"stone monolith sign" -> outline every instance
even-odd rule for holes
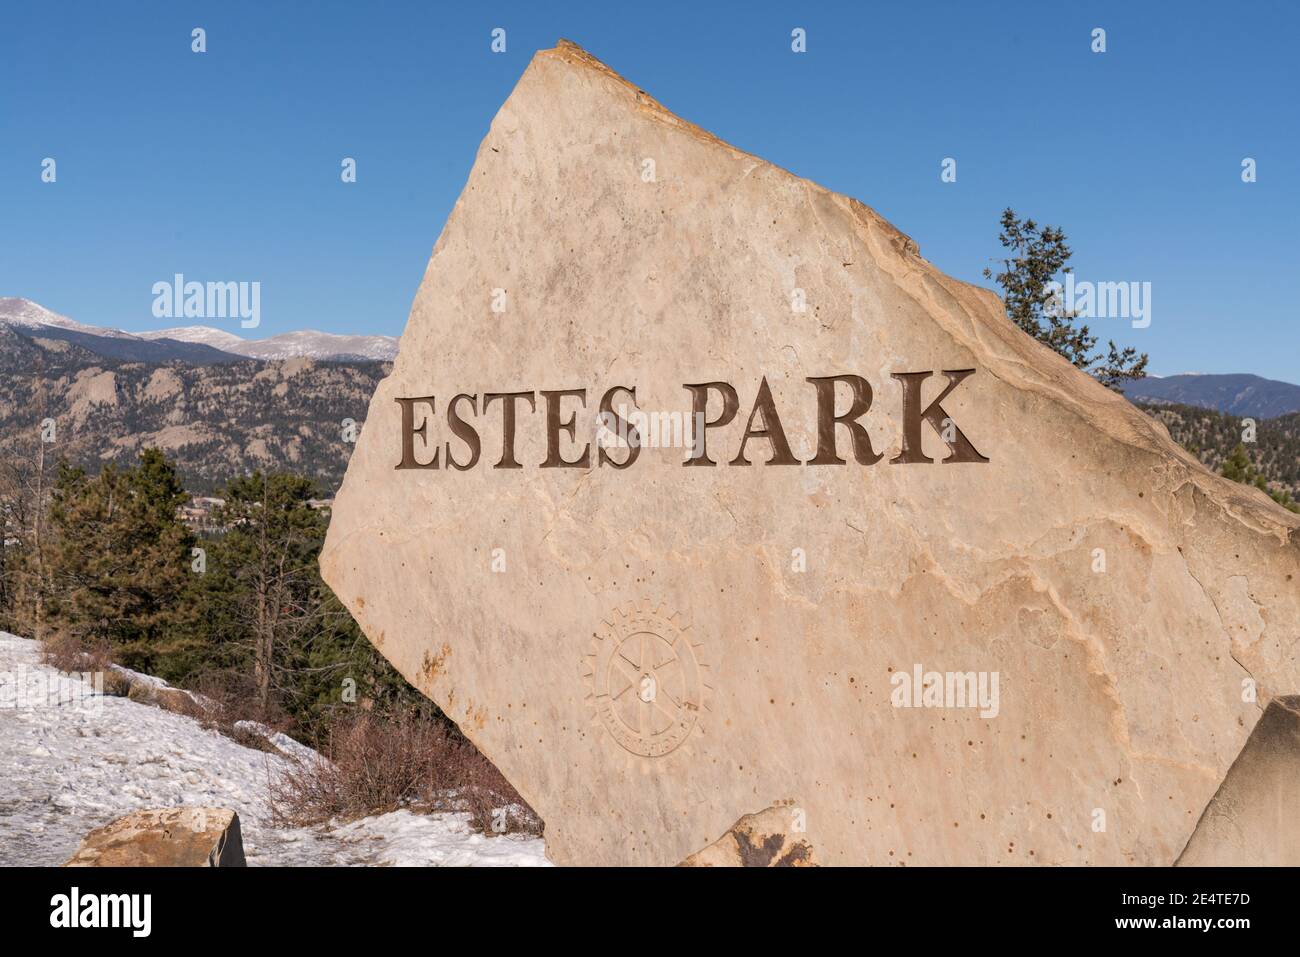
[[[558,864],[677,864],[716,844],[749,815],[762,815],[762,847],[794,848],[818,864],[1172,864],[1270,699],[1300,691],[1300,520],[1254,490],[1209,474],[1147,416],[1013,327],[994,294],[948,278],[923,259],[914,243],[870,209],[734,148],[676,116],[575,46],[539,52],[492,123],[419,287],[392,374],[377,389],[334,510],[321,568],[377,649],[454,720],[544,818],[549,853]]]

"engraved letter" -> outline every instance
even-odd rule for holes
[[[772,448],[773,454],[766,465],[799,465],[799,461],[793,456],[778,416],[766,377],[764,376],[761,381],[756,400],[747,424],[737,456],[729,463],[734,466],[747,466],[751,464],[745,457],[746,444],[751,437],[767,438]],[[763,419],[763,428],[758,430],[753,428],[754,418],[761,410]]]
[[[435,411],[435,396],[403,398],[394,399],[402,406],[401,441],[402,447],[402,459],[395,469],[439,469],[439,454],[436,445],[432,459],[426,463],[419,463],[415,457],[414,444],[414,436],[419,435],[427,448],[429,444],[427,434],[428,416],[422,420],[419,428],[414,428],[414,407],[416,403],[427,403],[431,411]]]
[[[486,393],[484,401],[484,414],[494,400],[503,399],[503,448],[501,460],[493,467],[500,469],[518,469],[522,467],[515,457],[514,450],[516,427],[516,402],[521,399],[529,401],[530,411],[535,411],[535,395],[532,391],[511,393]]]
[[[450,442],[446,443],[446,458],[449,466],[462,471],[473,468],[480,458],[481,446],[480,438],[473,426],[463,420],[457,412],[457,404],[464,399],[470,400],[472,411],[477,415],[477,395],[459,394],[454,397],[448,405],[448,423],[451,430],[456,436],[465,442],[470,451],[469,461],[463,465],[456,461],[451,451]]]
[[[815,385],[818,402],[818,443],[816,456],[806,463],[811,465],[846,464],[846,460],[838,458],[835,427],[838,422],[849,430],[856,462],[861,465],[873,465],[884,456],[873,451],[869,434],[856,420],[869,410],[872,402],[872,388],[865,378],[854,374],[822,377],[809,377],[805,380]],[[835,386],[837,382],[845,382],[851,387],[853,396],[851,407],[843,415],[835,415]]]
[[[610,465],[619,470],[624,469],[632,465],[640,454],[640,433],[613,410],[613,397],[616,392],[624,392],[630,396],[634,407],[636,402],[636,388],[615,386],[606,391],[600,403],[600,411],[607,428],[616,434],[625,435],[629,454],[622,463],[616,462],[603,448],[598,446],[598,461],[600,465]]]
[[[571,441],[575,438],[576,412],[565,421],[561,421],[561,404],[564,397],[576,397],[585,409],[586,389],[573,389],[571,390],[540,390],[546,402],[547,457],[540,467],[545,468],[567,467],[576,468],[588,468],[590,461],[589,451],[590,445],[586,445],[578,459],[571,461],[563,459],[560,449],[560,432],[567,432]]]
[[[692,437],[692,449],[690,457],[683,462],[683,466],[716,466],[716,462],[707,456],[707,428],[725,426],[733,420],[738,409],[738,398],[735,389],[727,382],[712,382],[700,384],[684,384],[683,387],[692,392],[692,412],[690,432]],[[710,422],[706,420],[708,392],[711,389],[719,392],[723,400],[723,410],[717,419]]]
[[[926,372],[890,374],[892,378],[900,380],[904,390],[902,447],[900,454],[891,460],[891,464],[933,462],[923,451],[921,425],[923,419],[943,437],[946,422],[951,423],[955,432],[951,441],[945,440],[954,453],[942,460],[944,464],[968,462],[988,462],[989,459],[980,454],[956,425],[940,404],[964,379],[975,373],[974,369],[961,370],[943,370],[950,382],[946,389],[922,411],[921,406],[921,385],[932,373]]]

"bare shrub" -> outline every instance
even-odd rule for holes
[[[487,833],[523,832],[541,835],[543,823],[494,766],[449,724],[419,713],[405,713],[386,718],[364,713],[333,726],[322,759],[298,762],[272,782],[271,805],[278,824],[300,827],[333,819],[347,820],[404,807],[419,811],[458,810],[469,812],[471,826]]]
[[[186,683],[202,701],[204,707],[203,724],[228,736],[246,746],[267,750],[271,747],[263,735],[252,730],[236,727],[241,722],[252,722],[274,731],[286,731],[292,723],[273,700],[265,706],[259,704],[255,681],[251,675],[232,670],[213,670],[201,673]]]
[[[543,822],[496,767],[490,762],[470,743],[466,741],[463,766],[464,783],[458,786],[457,803],[470,814],[470,823],[476,829],[485,833],[525,833],[540,836],[543,831]]]
[[[71,633],[62,631],[52,634],[41,643],[42,662],[61,672],[70,673],[93,672],[106,672],[112,663],[111,645],[106,641],[94,642],[86,641]]]

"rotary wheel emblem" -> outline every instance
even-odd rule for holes
[[[660,757],[673,751],[688,739],[706,709],[707,667],[700,659],[700,644],[692,640],[688,626],[679,615],[645,602],[615,611],[594,636],[594,648],[585,661],[591,689],[589,700],[598,721],[625,750],[646,757]]]

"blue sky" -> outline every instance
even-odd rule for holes
[[[1066,228],[1079,279],[1152,282],[1152,323],[1139,331],[1120,319],[1095,319],[1094,330],[1150,353],[1154,373],[1246,371],[1300,383],[1300,187],[1299,67],[1300,5],[1292,3],[688,3],[174,2],[5,4],[0,20],[0,295],[24,296],[85,322],[141,330],[165,324],[151,316],[152,284],[179,271],[194,279],[262,282],[262,336],[305,326],[340,332],[400,333],[425,264],[489,123],[535,50],[571,38],[684,117],[749,151],[872,206],[917,240],[925,257],[953,276],[985,284],[980,271],[997,253],[997,219],[1004,206]],[[339,182],[343,156],[358,160],[358,183]],[[209,52],[191,53],[190,30],[205,27]],[[507,53],[489,52],[492,28],[507,29]],[[807,29],[808,53],[790,52],[792,28]],[[958,160],[956,184],[939,180],[944,156]],[[44,157],[57,159],[57,183],[39,181]],[[1241,183],[1242,158],[1257,160],[1258,182]],[[1092,28],[1106,29],[1107,52],[1090,52]]]

